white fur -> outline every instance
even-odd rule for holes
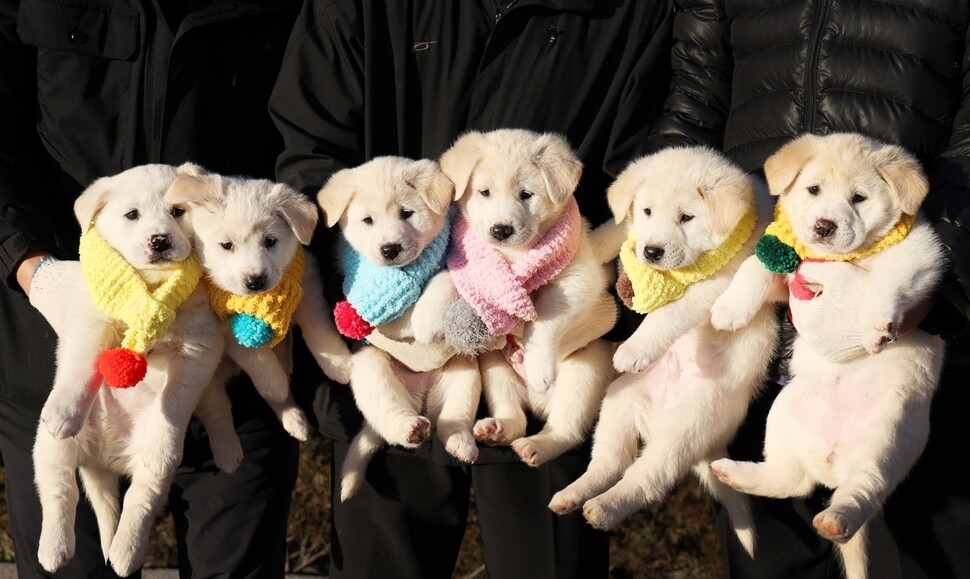
[[[172,188],[174,198],[190,207],[189,216],[196,232],[195,245],[206,272],[208,282],[236,295],[255,295],[272,290],[280,281],[299,247],[309,243],[317,223],[317,209],[314,203],[288,186],[267,180],[223,176],[208,172],[196,165],[186,163],[178,169],[179,176]],[[216,464],[222,471],[233,472],[242,460],[242,449],[233,425],[229,400],[225,391],[226,381],[241,369],[251,377],[255,386],[275,412],[287,432],[300,441],[306,440],[311,426],[294,400],[289,389],[289,341],[272,348],[251,348],[240,345],[231,335],[226,324],[226,358],[211,386],[205,392],[195,413],[206,427]],[[334,326],[325,298],[318,264],[312,254],[306,251],[306,267],[302,280],[303,296],[294,313],[292,323],[300,328],[308,348],[328,376],[341,383],[349,382],[351,353]]]
[[[846,335],[860,335],[867,353],[843,362],[832,362],[810,350],[808,336],[794,339],[790,367],[791,380],[773,403],[767,420],[763,463],[718,460],[710,467],[723,482],[742,492],[772,497],[807,496],[818,483],[835,490],[827,508],[816,515],[813,524],[819,535],[837,542],[847,577],[854,579],[866,578],[865,525],[920,456],[928,436],[930,403],[941,369],[944,344],[941,339],[916,328],[895,340],[903,314],[930,294],[942,274],[943,252],[929,224],[919,221],[903,242],[853,262],[868,273],[852,296],[864,327],[844,329]],[[888,146],[856,134],[836,134],[825,137],[805,136],[785,146],[764,165],[767,179],[802,242],[822,254],[850,253],[881,238],[905,211],[914,214],[929,187],[915,159],[898,147]],[[744,326],[751,303],[778,297],[780,275],[769,273],[756,259],[744,265],[727,292],[714,304],[713,324],[729,329]],[[816,223],[823,219],[838,226],[834,234],[820,236]],[[838,328],[828,328],[835,335],[844,332]]]
[[[44,515],[37,559],[51,573],[71,560],[75,548],[74,519],[79,494],[75,477],[78,470],[98,521],[103,554],[118,574],[126,577],[141,565],[154,517],[163,504],[176,468],[181,461],[184,435],[191,413],[217,365],[223,346],[217,318],[211,313],[204,291],[199,287],[179,308],[176,320],[149,353],[146,379],[130,389],[105,388],[93,371],[98,352],[119,344],[125,327],[101,313],[87,294],[75,294],[61,321],[54,387],[43,409],[34,448],[35,479]],[[148,164],[94,182],[77,200],[74,210],[84,229],[93,222],[106,239],[141,273],[151,287],[165,280],[167,264],[187,258],[192,248],[190,227],[166,193],[175,176],[175,167]],[[168,236],[170,248],[160,252],[151,249],[148,239],[160,235]],[[131,476],[131,484],[120,506],[119,476]]]
[[[475,423],[475,439],[493,445],[510,445],[526,464],[537,466],[580,444],[591,430],[605,388],[614,375],[609,363],[613,345],[598,338],[610,330],[615,320],[615,306],[606,291],[611,278],[602,263],[617,254],[620,242],[607,234],[613,229],[604,227],[603,246],[594,248],[584,219],[579,248],[573,260],[551,281],[531,295],[538,317],[515,331],[525,356],[520,376],[511,366],[502,351],[490,351],[480,355],[483,389],[491,416]],[[461,137],[441,158],[442,168],[455,183],[457,204],[478,237],[492,246],[511,264],[521,257],[557,222],[578,183],[583,166],[565,139],[558,135],[506,129],[487,133],[471,132]],[[545,421],[545,427],[536,435],[526,437],[526,409]],[[511,234],[503,239],[492,234],[496,226],[511,227]]]
[[[613,362],[617,369],[626,372],[608,387],[594,435],[591,463],[583,476],[553,497],[549,508],[561,514],[581,507],[591,525],[606,530],[646,505],[662,499],[692,469],[712,495],[726,507],[739,538],[750,554],[754,551],[755,535],[746,498],[717,481],[708,471],[710,461],[727,456],[727,446],[745,416],[750,401],[762,385],[777,338],[777,324],[771,307],[761,306],[752,323],[736,333],[717,332],[709,325],[710,309],[744,259],[752,253],[759,226],[749,240],[727,264],[711,276],[689,286],[681,297],[650,312],[632,336],[617,349]],[[765,195],[756,196],[753,180],[714,150],[698,148],[668,149],[632,163],[613,183],[607,195],[617,221],[626,221],[635,235],[638,260],[664,271],[691,265],[700,255],[719,247],[757,197],[760,228],[771,218]],[[644,248],[652,248],[657,260],[649,260]]]
[[[398,318],[377,328],[389,350],[366,344],[355,352],[350,384],[366,424],[353,441],[341,475],[341,500],[348,500],[361,484],[370,458],[385,442],[410,448],[417,447],[428,438],[432,423],[447,451],[463,462],[473,462],[479,454],[471,431],[481,391],[477,360],[449,353],[440,357],[441,348],[400,361],[392,354],[397,351],[421,349],[421,342],[442,341],[441,311],[455,293],[448,272],[443,270],[431,279],[418,301]],[[434,161],[391,157],[379,157],[357,167],[336,172],[317,195],[329,227],[338,223],[348,243],[376,266],[404,267],[419,257],[427,245],[441,232],[452,199],[453,185]],[[426,366],[427,358],[437,362]]]

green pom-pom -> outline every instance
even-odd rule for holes
[[[799,266],[801,259],[793,248],[779,240],[775,235],[764,235],[757,243],[755,247],[755,254],[768,270],[774,273],[783,274],[793,273]]]

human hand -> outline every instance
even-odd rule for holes
[[[866,271],[850,262],[802,261],[791,284],[789,305],[792,313],[792,320],[801,340],[805,341],[816,354],[833,362],[842,362],[867,353],[863,336],[867,329],[860,300],[865,285]]]
[[[72,301],[72,297],[87,291],[78,261],[63,261],[51,259],[44,262],[39,269],[31,270],[27,289],[30,303],[42,314],[57,334],[62,330],[63,313],[66,305]]]

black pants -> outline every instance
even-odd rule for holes
[[[482,462],[469,467],[402,452],[382,450],[371,460],[363,486],[346,503],[334,498],[333,513],[332,555],[329,576],[335,579],[389,578],[402,579],[451,579],[464,533],[470,490],[474,488],[481,530],[481,539],[488,577],[495,579],[595,579],[609,577],[608,535],[589,526],[580,513],[556,516],[547,507],[552,495],[583,474],[589,459],[587,453],[570,453],[534,469],[520,462]],[[333,445],[332,472],[338,474],[349,444],[339,439]],[[333,476],[334,497],[339,497],[339,476]]]

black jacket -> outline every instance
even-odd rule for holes
[[[585,166],[577,194],[582,211],[594,225],[609,217],[604,193],[612,178],[640,153],[669,83],[669,29],[673,13],[667,0],[517,0],[504,15],[496,16],[494,0],[321,0],[309,2],[296,25],[269,109],[287,144],[278,164],[278,178],[314,195],[333,172],[387,154],[437,159],[463,131],[512,127],[563,133],[577,150]],[[359,417],[346,388],[320,389],[317,408],[326,434],[336,437],[351,434]],[[339,291],[337,280],[330,280],[327,288]],[[322,242],[316,246],[321,254],[329,253]]]
[[[674,78],[668,99],[651,135],[651,151],[675,144],[707,144],[721,148],[748,171],[759,170],[766,158],[792,137],[806,132],[821,133],[856,131],[906,147],[922,160],[933,185],[925,208],[951,252],[951,273],[941,291],[952,315],[939,329],[956,337],[964,333],[970,310],[970,128],[970,4],[963,0],[908,0],[875,4],[863,1],[799,0],[781,3],[765,0],[676,0],[673,58]]]
[[[215,171],[272,178],[282,142],[265,109],[300,2],[296,0],[205,1],[113,0],[110,5],[94,0],[0,0],[0,272],[5,282],[0,295],[0,429],[20,422],[32,435],[38,412],[51,386],[53,338],[46,324],[27,302],[13,278],[14,267],[29,249],[46,250],[62,258],[76,259],[80,231],[72,210],[76,197],[93,179],[148,162],[177,164],[191,159]]]

